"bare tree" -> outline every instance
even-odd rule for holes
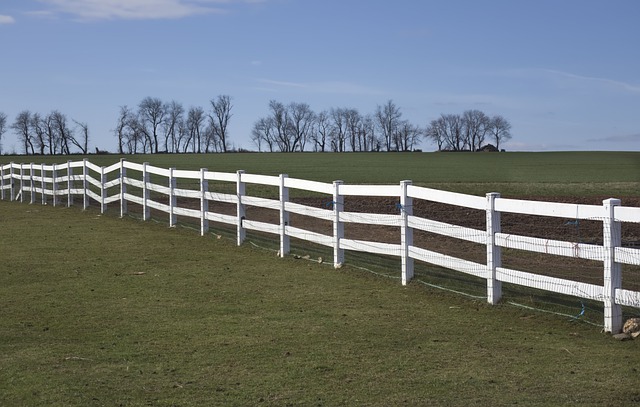
[[[187,144],[188,131],[186,121],[183,117],[177,124],[176,133],[175,149],[174,150],[175,153],[179,153],[181,151],[181,147],[183,144]]]
[[[54,109],[49,115],[53,129],[56,135],[56,138],[60,144],[61,149],[59,150],[63,154],[70,154],[69,144],[73,136],[72,129],[68,125],[67,120],[67,116],[58,111]]]
[[[178,150],[176,143],[177,139],[176,134],[180,124],[180,122],[184,120],[184,107],[178,102],[172,101],[166,105],[166,120],[163,121],[162,125],[164,133],[164,151],[169,152],[177,152]]]
[[[24,149],[24,153],[27,155],[35,153],[32,137],[31,126],[31,117],[32,115],[30,111],[24,110],[17,115],[11,127],[14,131],[23,145]]]
[[[212,115],[209,115],[211,126],[214,131],[214,135],[219,139],[222,150],[222,152],[227,152],[228,125],[231,117],[232,117],[231,110],[232,109],[231,98],[229,95],[219,95],[216,100],[212,99],[210,102],[212,107]]]
[[[444,121],[442,117],[441,118],[432,120],[429,125],[425,130],[424,137],[432,141],[437,144],[438,152],[442,150],[445,143],[445,136]]]
[[[70,140],[75,146],[79,148],[82,154],[87,154],[88,150],[88,143],[89,135],[88,124],[85,122],[80,122],[73,120],[80,132],[82,136],[81,140],[76,139],[72,134]]]
[[[510,132],[511,128],[511,124],[503,117],[499,115],[496,115],[491,118],[489,128],[492,136],[496,143],[496,147],[499,151],[501,142],[509,140],[512,136]]]
[[[167,108],[159,98],[146,97],[139,103],[139,120],[145,134],[149,148],[149,152],[158,153],[159,146],[158,139],[158,135],[160,127],[165,119]]]
[[[138,154],[138,147],[142,147],[142,151],[144,152],[146,147],[144,133],[137,114],[126,105],[120,107],[120,111],[117,124],[114,132],[118,140],[118,154]]]
[[[362,151],[362,142],[361,133],[362,121],[362,117],[358,110],[354,108],[350,108],[343,111],[346,127],[347,139],[351,148],[351,152]]]
[[[292,141],[290,151],[304,151],[307,140],[312,131],[315,117],[315,113],[311,109],[309,105],[305,103],[292,103],[288,106],[289,128],[288,134],[289,133]]]
[[[443,121],[444,139],[447,146],[447,149],[455,151],[462,151],[465,147],[465,141],[463,135],[463,125],[461,116],[456,114],[449,114],[445,115],[440,115]]]
[[[333,129],[331,133],[331,150],[334,152],[344,152],[347,136],[347,126],[346,113],[348,109],[344,108],[332,108],[330,112],[331,117],[332,121]]]
[[[201,107],[191,107],[188,112],[186,125],[188,133],[188,142],[184,146],[184,152],[186,152],[188,147],[189,142],[192,144],[192,152],[197,153],[201,153],[201,137],[204,132],[205,112]]]
[[[126,140],[127,132],[127,128],[129,124],[130,117],[134,114],[126,105],[120,107],[120,111],[117,124],[114,132],[118,140],[118,153],[123,155],[124,151],[124,147]]]
[[[473,109],[465,111],[462,116],[462,124],[464,128],[465,142],[471,151],[475,151],[481,148],[489,129],[490,119],[481,111]]]
[[[407,120],[404,120],[399,123],[397,132],[395,136],[397,147],[398,145],[398,151],[412,151],[415,145],[420,138],[422,132],[419,127],[411,123]]]
[[[361,129],[363,145],[363,151],[380,151],[381,147],[380,141],[376,134],[376,125],[374,117],[370,114],[366,114],[368,115],[364,116],[361,125]]]
[[[53,117],[51,113],[42,118],[42,124],[45,132],[48,148],[49,146],[49,154],[58,154],[58,149],[60,145],[59,135],[56,129]]]
[[[311,135],[311,140],[314,144],[313,150],[316,151],[325,152],[326,150],[327,143],[331,136],[332,129],[329,112],[325,110],[316,115],[315,121],[315,125],[314,130]]]
[[[397,130],[402,114],[399,109],[392,100],[388,100],[386,104],[382,106],[378,105],[375,114],[375,118],[378,126],[381,132],[382,137],[385,142],[385,147],[387,151],[392,151],[392,149],[398,150],[398,141],[393,138],[397,134]]]
[[[2,154],[2,137],[5,132],[6,132],[7,126],[7,116],[4,112],[0,112],[0,154]]]
[[[252,130],[252,134],[251,139],[254,144],[258,149],[258,151],[262,151],[262,142],[266,143],[268,148],[269,152],[274,152],[276,141],[274,137],[274,125],[272,116],[265,118],[261,118],[255,122]]]
[[[149,138],[145,126],[142,124],[138,114],[132,114],[127,121],[127,131],[126,135],[127,143],[127,147],[130,153],[134,154],[138,154],[138,149],[140,146],[142,154],[146,152]]]
[[[462,119],[460,115],[452,114],[442,114],[439,118],[431,121],[430,124],[425,131],[426,136],[432,139],[438,146],[438,150],[445,150],[460,151],[464,149],[465,145],[464,141]]]
[[[269,122],[273,131],[272,133],[276,144],[280,152],[289,152],[293,151],[292,148],[293,141],[290,136],[289,114],[287,108],[280,102],[273,100],[271,100],[269,104],[269,108],[271,112],[271,121]]]
[[[35,146],[41,155],[45,155],[45,150],[47,146],[46,139],[46,122],[41,118],[40,114],[36,112],[31,117],[30,125],[35,136],[34,140]],[[52,154],[51,149],[50,150],[49,154]]]

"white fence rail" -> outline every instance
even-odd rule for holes
[[[141,205],[143,220],[150,219],[152,209],[168,214],[170,226],[176,225],[178,215],[199,220],[201,235],[208,231],[210,221],[236,226],[238,245],[242,244],[249,229],[279,236],[281,257],[289,254],[291,237],[333,248],[333,265],[338,268],[345,260],[345,249],[401,257],[402,284],[407,284],[413,277],[415,260],[432,264],[475,276],[486,280],[488,302],[495,304],[501,299],[503,282],[603,302],[605,331],[616,333],[622,329],[622,306],[640,307],[640,292],[622,289],[621,264],[640,265],[640,249],[621,247],[621,224],[625,222],[640,223],[640,207],[622,207],[617,199],[606,199],[601,206],[504,199],[494,192],[480,197],[413,186],[410,181],[403,181],[398,185],[346,185],[341,181],[326,183],[289,178],[285,175],[273,176],[247,174],[243,171],[229,173],[167,169],[122,160],[108,167],[99,167],[86,160],[56,165],[10,163],[0,166],[0,185],[1,199],[35,202],[48,203],[71,206],[79,195],[82,199],[83,208],[87,208],[92,200],[98,203],[103,213],[111,203],[118,203],[121,217],[128,213],[127,202]],[[501,233],[500,213],[511,213],[560,218],[600,220],[603,226],[603,245],[596,245],[528,237]],[[501,248],[507,248],[603,262],[603,286],[504,268],[501,257]],[[424,200],[486,211],[486,230],[478,230],[413,216],[413,200]],[[414,229],[486,245],[486,262],[479,263],[457,258],[414,245]],[[377,196],[399,198],[397,215],[344,212],[344,196]],[[349,223],[390,226],[399,228],[400,244],[394,244],[345,238],[345,226]],[[328,235],[291,226],[288,219],[291,212],[332,223],[332,233]],[[290,202],[289,197],[290,188],[328,195],[329,205],[321,209]],[[246,206],[265,208],[279,212],[277,224],[246,219]],[[278,187],[279,200],[246,195],[247,183]],[[209,209],[212,202],[235,205],[235,214],[218,213]],[[211,181],[228,184],[233,193],[212,192],[208,186]],[[179,197],[199,201],[199,208],[179,206]],[[163,182],[151,181],[151,176]]]

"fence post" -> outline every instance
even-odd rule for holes
[[[120,162],[120,217],[122,218],[128,213],[127,198],[126,196],[127,192],[127,169],[125,166],[125,159],[121,157]]]
[[[340,187],[344,182],[340,180],[333,181],[333,210],[334,214],[333,219],[333,237],[334,259],[334,267],[337,268],[341,267],[344,262],[344,249],[340,249],[340,241],[344,236],[344,224],[340,220],[340,212],[344,210],[344,196],[340,195]]]
[[[10,176],[9,180],[10,184],[10,201],[14,201],[15,194],[14,185],[14,162],[10,162],[10,171],[9,169]]]
[[[279,227],[280,231],[280,257],[285,257],[290,251],[290,237],[286,233],[286,229],[289,225],[289,214],[284,207],[289,200],[289,189],[284,185],[285,179],[289,176],[286,174],[280,174],[279,185],[280,216],[280,223]]]
[[[46,196],[46,192],[45,171],[45,166],[43,163],[40,165],[41,171],[40,169],[41,185],[41,201],[42,205],[46,205],[47,201]],[[23,185],[22,184],[22,178],[21,176],[21,180],[20,189],[22,190]],[[22,198],[22,193],[21,196]]]
[[[486,241],[487,263],[487,292],[488,302],[493,305],[497,304],[501,298],[502,294],[502,286],[501,281],[497,280],[496,276],[497,268],[501,266],[501,248],[495,244],[495,235],[501,231],[501,219],[500,212],[495,210],[495,199],[500,198],[500,194],[495,192],[486,194],[487,201],[486,218],[487,242]]]
[[[603,222],[604,269],[604,331],[616,334],[620,332],[622,328],[622,310],[620,305],[616,304],[615,299],[616,289],[622,288],[621,264],[615,261],[615,248],[621,246],[621,224],[615,220],[614,212],[616,207],[621,204],[621,200],[612,198],[603,201],[605,214]]]
[[[73,170],[71,164],[71,160],[68,160],[67,163],[67,206],[70,207],[73,205],[73,195],[72,190],[74,185],[73,180]]]
[[[5,199],[5,183],[4,176],[5,178],[4,166],[2,165],[0,165],[0,199],[3,200]]]
[[[89,206],[89,198],[87,188],[87,179],[88,175],[87,158],[83,159],[83,173],[82,178],[83,200],[83,210],[86,210]]]
[[[205,179],[206,168],[201,168],[200,173],[200,184],[201,206],[201,236],[204,236],[209,230],[209,224],[208,220],[207,215],[209,208],[209,203],[206,194],[208,191],[208,180]]]
[[[144,162],[143,165],[142,181],[143,183],[143,220],[146,221],[150,219],[150,207],[148,206],[148,202],[150,194],[148,189],[149,175],[147,169],[148,162]]]
[[[171,167],[169,170],[169,227],[175,227],[177,223],[177,216],[174,212],[177,205],[177,198],[175,194],[176,185],[177,185],[176,179],[174,176],[175,167]]]
[[[407,195],[408,186],[412,185],[412,181],[408,180],[405,180],[400,182],[401,193],[400,198],[401,233],[401,246],[402,268],[402,285],[407,285],[414,275],[414,260],[409,255],[409,247],[413,245],[413,229],[409,227],[408,221],[409,217],[413,215],[413,199]]]
[[[107,181],[105,171],[105,167],[103,166],[101,167],[100,168],[100,197],[101,213],[103,214],[106,212],[107,208],[106,199],[107,191],[105,185]]]
[[[52,203],[54,207],[57,206],[58,201],[57,196],[58,189],[57,180],[57,164],[53,164],[52,167]]]
[[[246,237],[246,231],[243,226],[243,222],[246,216],[246,206],[242,203],[242,199],[246,193],[246,184],[242,180],[242,176],[245,171],[243,170],[237,170],[237,182],[236,186],[237,200],[237,245],[240,246],[244,241]]]
[[[30,185],[29,203],[36,204],[35,187],[33,177],[33,162],[29,166],[29,187]],[[20,191],[17,192],[20,194],[20,203],[24,202],[24,164],[20,164]]]
[[[35,204],[35,197],[36,199],[35,192],[34,169],[34,163],[30,163],[29,166],[29,172],[30,170],[29,177],[29,182],[30,200],[29,204]]]

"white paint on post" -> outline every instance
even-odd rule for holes
[[[246,217],[246,208],[242,201],[246,193],[246,184],[242,181],[242,177],[245,172],[244,170],[238,170],[236,174],[237,174],[237,182],[236,186],[237,202],[237,245],[241,246],[246,238],[246,231],[243,225],[243,223]]]
[[[14,162],[11,162],[10,165],[10,171],[9,169],[10,176],[9,180],[10,184],[10,201],[14,201],[15,194],[14,185]]]
[[[120,162],[120,217],[122,218],[128,213],[127,198],[126,196],[127,192],[127,169],[125,165],[125,159],[121,157]]]
[[[290,237],[286,233],[286,229],[289,225],[290,218],[288,213],[285,209],[285,203],[289,201],[289,189],[285,185],[285,179],[289,176],[286,174],[280,174],[279,178],[280,182],[279,187],[280,216],[280,223],[279,227],[280,237],[280,257],[284,257],[289,254],[290,250]]]
[[[31,163],[29,169],[30,167],[29,176],[29,185],[31,193],[29,194],[31,199],[29,203],[36,203],[35,187],[33,177],[33,163]],[[24,165],[20,164],[20,191],[17,192],[20,194],[20,203],[24,202]]]
[[[56,164],[53,164],[52,169],[52,203],[54,207],[56,207],[58,202],[58,198],[57,193],[58,193],[57,170]]]
[[[200,199],[201,203],[200,214],[201,225],[200,232],[203,237],[209,230],[209,225],[207,217],[208,209],[208,200],[205,195],[208,190],[208,181],[205,177],[205,173],[208,171],[205,167],[200,170]]]
[[[615,220],[614,213],[615,207],[621,205],[620,199],[608,199],[603,201],[604,210],[603,229],[604,263],[604,288],[603,292],[604,296],[604,331],[615,334],[620,333],[622,329],[622,310],[620,305],[615,303],[615,292],[622,287],[621,267],[620,263],[615,262],[615,248],[621,246],[621,224]]]
[[[46,205],[47,200],[46,198],[46,194],[45,169],[45,165],[41,164],[40,168],[41,200],[42,205]],[[20,187],[21,191],[23,187],[22,180],[22,176],[21,177],[21,182]],[[21,176],[22,175],[22,168],[21,167]],[[22,193],[21,195],[21,201],[22,199]]]
[[[177,198],[175,194],[176,185],[177,185],[176,179],[174,176],[175,167],[174,169],[173,167],[169,169],[169,227],[175,227],[177,223],[177,216],[175,213],[175,209],[177,205]]]
[[[496,234],[501,232],[501,219],[500,212],[495,210],[495,200],[500,197],[500,193],[489,193],[485,196],[487,200],[486,217],[487,240],[486,244],[487,260],[487,292],[488,302],[494,305],[498,303],[502,295],[502,282],[497,279],[496,274],[497,268],[501,266],[501,247],[496,245]]]
[[[87,180],[88,172],[87,163],[87,159],[83,159],[83,170],[82,179],[83,201],[83,210],[87,209],[89,205],[87,189]]]
[[[5,199],[5,175],[4,166],[2,165],[0,165],[0,199],[3,200]]]
[[[106,212],[107,208],[106,199],[106,195],[107,193],[105,185],[107,181],[107,180],[105,172],[105,167],[103,166],[101,167],[100,168],[100,199],[101,213],[103,214]]]
[[[343,181],[339,180],[333,181],[333,238],[334,260],[334,267],[338,268],[342,266],[345,260],[344,251],[340,246],[340,242],[344,237],[344,225],[340,220],[340,212],[344,210],[344,196],[340,194],[340,186],[343,185]]]
[[[67,163],[67,206],[70,207],[73,205],[73,195],[72,190],[74,185],[73,178],[73,171],[70,160],[68,160]]]
[[[407,195],[407,187],[413,184],[411,180],[405,180],[400,183],[401,190],[400,201],[401,229],[401,250],[402,272],[402,285],[407,285],[414,275],[414,259],[409,256],[409,247],[413,246],[413,228],[409,227],[408,222],[409,216],[413,216],[413,199]]]
[[[148,163],[144,161],[142,171],[143,193],[143,220],[146,221],[150,219],[150,208],[148,202],[150,196],[150,192],[148,187],[149,179],[149,174],[147,168]]]

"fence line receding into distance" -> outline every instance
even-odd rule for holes
[[[621,245],[621,225],[626,222],[640,223],[640,207],[622,207],[619,199],[604,199],[602,206],[519,200],[501,198],[498,193],[489,193],[483,197],[414,186],[411,181],[402,181],[397,185],[348,185],[339,180],[329,183],[290,178],[286,175],[270,176],[251,174],[239,170],[235,173],[167,169],[122,160],[107,167],[99,167],[86,159],[57,165],[11,163],[0,166],[0,185],[1,199],[37,202],[71,206],[77,197],[81,197],[85,210],[93,200],[100,205],[101,212],[105,212],[109,204],[118,203],[121,217],[128,213],[127,203],[141,205],[143,220],[150,220],[152,209],[168,214],[170,226],[176,225],[178,216],[199,219],[201,235],[208,232],[210,222],[224,223],[237,229],[237,245],[243,244],[247,231],[265,232],[279,237],[280,257],[290,253],[290,238],[297,238],[333,249],[333,265],[338,268],[345,262],[345,250],[401,257],[401,281],[404,286],[413,278],[415,261],[420,261],[486,279],[486,298],[489,303],[496,304],[502,296],[502,282],[603,302],[605,331],[617,333],[622,329],[622,306],[640,308],[640,292],[622,289],[622,264],[640,266],[640,249]],[[602,244],[588,244],[501,233],[501,213],[510,213],[602,222]],[[502,248],[602,262],[603,284],[592,284],[502,267]],[[413,216],[413,200],[436,202],[486,212],[486,229],[480,230]],[[428,232],[486,246],[486,261],[481,263],[462,259],[414,245],[414,231]],[[398,199],[397,214],[384,214],[349,212],[344,210],[344,200],[347,196],[370,197],[392,197]],[[345,223],[394,227],[399,229],[400,244],[345,238]],[[304,224],[294,227],[290,222],[290,214],[297,214],[322,220],[331,224],[332,234],[325,234],[304,229]],[[318,208],[291,202],[288,195],[291,189],[310,192],[327,197],[327,205]],[[246,219],[246,207],[266,208],[278,213],[277,223]],[[247,184],[277,188],[279,199],[270,199],[247,195]],[[210,202],[227,205],[226,214],[210,210]],[[178,204],[189,201],[191,205]]]

